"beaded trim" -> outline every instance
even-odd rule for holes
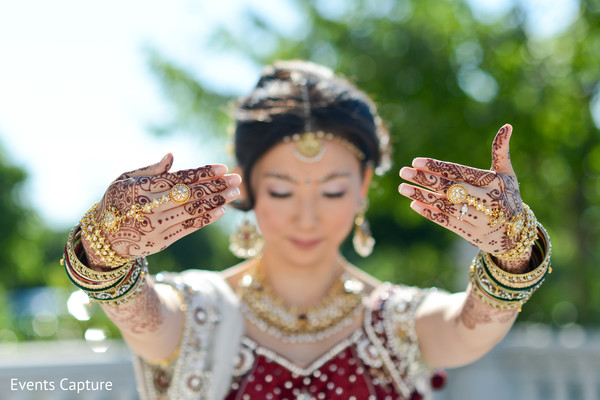
[[[356,330],[351,336],[341,341],[326,353],[321,356],[315,361],[313,361],[307,368],[302,368],[286,358],[267,348],[261,346],[251,339],[247,337],[242,338],[242,344],[255,352],[256,354],[261,355],[275,362],[288,370],[292,373],[304,377],[312,375],[317,370],[332,359],[334,358],[350,346],[359,342],[364,337],[364,333],[362,327]]]

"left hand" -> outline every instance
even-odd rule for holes
[[[404,179],[420,185],[427,189],[403,183],[399,187],[399,193],[412,199],[411,208],[426,218],[454,232],[482,250],[491,253],[503,253],[514,247],[516,243],[508,237],[506,224],[490,225],[490,217],[472,206],[468,206],[468,212],[461,217],[462,204],[453,204],[446,198],[446,190],[454,184],[462,184],[467,190],[469,195],[488,206],[502,210],[507,221],[518,213],[524,211],[520,195],[518,182],[510,161],[509,142],[512,132],[512,125],[506,124],[498,132],[492,144],[492,163],[491,170],[483,170],[448,162],[427,158],[415,158],[412,164],[414,168],[406,167],[401,169],[400,176]]]

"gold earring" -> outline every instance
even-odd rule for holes
[[[236,256],[240,258],[250,258],[260,254],[264,243],[263,238],[258,231],[256,226],[248,220],[244,219],[233,234],[230,237],[230,241],[229,250]]]
[[[372,236],[369,224],[365,217],[365,213],[368,207],[368,202],[363,199],[358,213],[355,219],[355,227],[352,241],[354,249],[360,256],[365,257],[369,256],[372,252],[375,244],[375,240]]]

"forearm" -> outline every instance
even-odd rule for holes
[[[148,277],[145,285],[141,292],[128,303],[117,305],[101,305],[105,313],[120,330],[124,338],[135,353],[150,361],[156,362],[170,358],[177,348],[182,334],[184,322],[184,315],[182,309],[182,301],[179,296],[171,286],[160,284],[155,284],[153,279]]]
[[[432,366],[453,367],[463,365],[473,361],[484,355],[505,336],[514,322],[522,305],[541,284],[547,273],[551,272],[550,263],[551,246],[546,232],[541,226],[539,239],[530,251],[526,252],[519,257],[510,261],[494,259],[484,253],[479,254],[472,265],[470,284],[466,292],[450,295],[439,293],[429,296],[417,311],[417,329],[424,357]]]
[[[501,341],[510,329],[518,313],[516,310],[498,310],[483,303],[473,292],[470,285],[466,292],[456,293],[451,295],[443,294],[430,295],[420,308],[418,313],[416,326],[424,359],[431,365],[437,367],[456,367],[465,365],[478,359],[492,349],[497,343]]]
[[[69,237],[65,255],[65,269],[75,285],[86,292],[91,300],[99,303],[107,315],[117,326],[125,339],[135,352],[149,360],[161,360],[170,356],[177,347],[183,327],[182,301],[177,293],[168,285],[158,285],[146,274],[147,270],[144,260],[139,259],[134,263],[117,268],[110,268],[103,263],[96,250],[91,247],[88,239],[79,234],[78,229],[74,229]]]
[[[504,338],[516,319],[519,309],[515,308],[505,310],[497,309],[482,301],[471,283],[467,288],[463,303],[458,307],[458,311],[453,318],[457,336],[465,347],[473,351],[472,357],[479,358]],[[507,272],[514,274],[523,274],[530,270],[531,249],[517,260],[495,260],[498,266]]]

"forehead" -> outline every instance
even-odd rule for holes
[[[276,145],[267,151],[256,163],[252,173],[253,176],[258,175],[259,177],[265,174],[273,172],[282,172],[293,177],[300,179],[310,178],[313,179],[318,179],[334,172],[343,172],[352,175],[360,176],[360,163],[354,154],[342,145],[334,141],[323,140],[321,145],[325,148],[322,158],[314,162],[307,162],[300,159],[296,155],[296,143],[292,142],[288,143],[281,143]]]

